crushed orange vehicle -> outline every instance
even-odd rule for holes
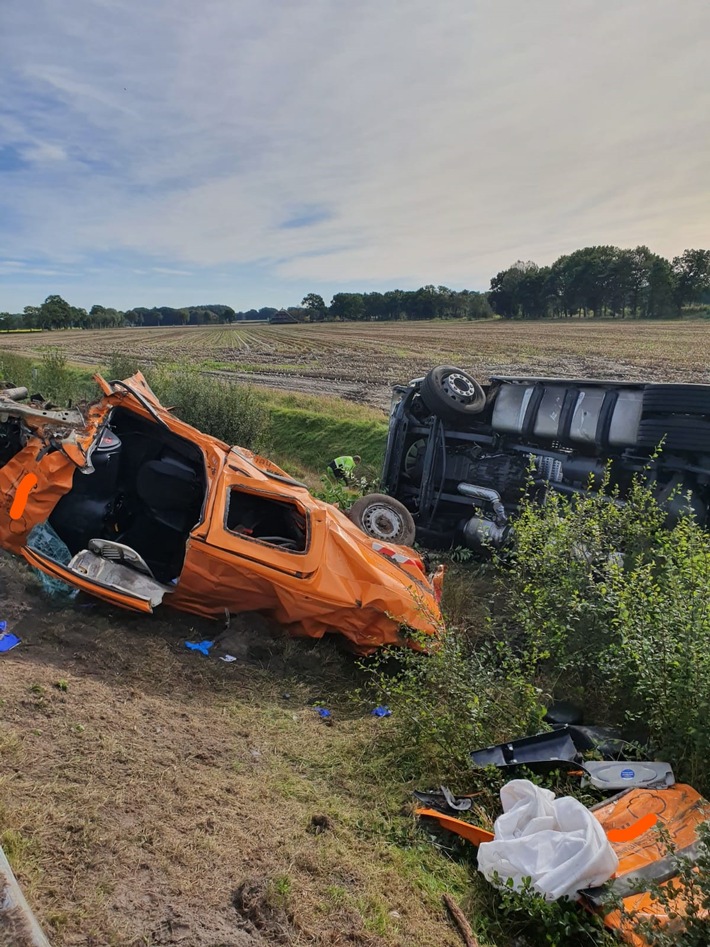
[[[150,612],[161,603],[211,617],[254,610],[272,616],[293,634],[319,638],[332,631],[344,635],[355,650],[365,654],[383,645],[406,643],[412,631],[435,636],[442,622],[438,604],[443,571],[429,577],[419,556],[410,549],[365,533],[332,505],[314,498],[306,488],[266,459],[193,429],[162,406],[140,372],[125,381],[108,382],[95,376],[104,396],[84,410],[60,410],[27,398],[24,389],[0,390],[0,546],[24,557],[33,566],[105,601],[139,612]],[[37,528],[49,529],[69,552],[64,563],[32,542]]]

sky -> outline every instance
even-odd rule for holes
[[[76,306],[191,305],[220,302],[241,309],[298,304],[307,292],[370,291],[444,284],[454,288],[487,289],[492,275],[521,258],[547,265],[561,254],[592,244],[645,245],[669,258],[689,247],[710,247],[710,2],[702,0],[187,0],[0,0],[0,311],[18,311],[58,292]]]

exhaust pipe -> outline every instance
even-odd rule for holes
[[[494,513],[496,524],[503,526],[507,521],[507,516],[499,493],[495,489],[467,483],[459,483],[457,488],[459,493],[472,499],[475,503],[490,503]]]

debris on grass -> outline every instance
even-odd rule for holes
[[[215,641],[205,640],[201,642],[185,642],[185,647],[193,651],[199,652],[206,656],[209,656],[209,651],[214,645]]]
[[[392,711],[385,705],[380,705],[375,708],[371,711],[371,715],[375,716],[379,718],[388,717],[392,715]]]
[[[10,632],[6,630],[7,625],[6,621],[0,621],[0,653],[8,652],[21,643],[21,639]]]
[[[317,835],[327,831],[332,831],[335,827],[331,818],[325,814],[316,814],[311,817],[309,825],[309,831],[313,834]]]
[[[258,877],[253,879],[246,880],[240,884],[233,896],[233,905],[240,918],[250,924],[259,932],[267,937],[271,943],[287,944],[292,942],[294,932],[292,919],[286,909],[287,893],[283,878]]]

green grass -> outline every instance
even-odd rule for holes
[[[358,454],[362,457],[364,474],[373,477],[379,473],[387,440],[387,422],[384,412],[339,398],[287,393],[201,376],[194,370],[182,370],[179,365],[143,366],[163,402],[176,407],[176,414],[200,429],[229,441],[242,439],[241,445],[262,451],[294,475],[314,482],[323,473],[330,460],[343,454]],[[58,403],[94,398],[98,393],[89,370],[72,367],[54,350],[48,350],[41,362],[13,353],[0,353],[0,378],[42,393]],[[137,367],[127,361],[125,365],[105,366],[102,370],[106,377],[124,376]]]
[[[345,415],[337,416],[322,412],[286,407],[270,406],[271,427],[270,436],[274,454],[285,466],[301,468],[323,474],[329,461],[343,454],[358,454],[362,457],[363,467],[379,471],[384,453],[387,435],[387,423],[382,420],[365,421]]]

